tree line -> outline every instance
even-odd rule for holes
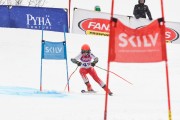
[[[45,5],[46,1],[47,0],[0,0],[0,5],[4,5],[17,6],[28,6],[41,7]]]

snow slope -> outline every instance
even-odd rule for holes
[[[86,88],[77,70],[72,76],[70,80],[70,93],[64,90],[66,83],[66,66],[64,60],[43,60],[43,91],[39,92],[40,73],[41,35],[41,31],[37,30],[17,29],[0,28],[1,37],[0,38],[0,73],[1,71],[0,80],[0,119],[5,120],[83,120],[103,120],[104,114],[104,102],[105,100],[104,91],[89,77],[94,89],[100,92],[96,95],[82,95],[79,91]],[[165,62],[161,62],[157,63],[146,63],[140,64],[130,63],[110,63],[110,70],[116,73],[134,84],[132,85],[112,74],[110,76],[109,87],[114,92],[114,96],[108,97],[108,120],[168,120],[167,90],[166,85],[166,79]],[[70,58],[76,56],[80,51],[80,46],[84,43],[88,43],[91,47],[92,52],[99,57],[99,62],[97,65],[105,69],[107,68],[108,39],[107,37],[89,36],[68,33],[66,36],[67,44],[68,66],[69,75],[75,70],[76,66],[70,62]],[[180,67],[180,56],[178,55],[180,50],[180,45],[176,44],[167,44],[168,59],[169,77],[170,82],[172,115],[173,120],[180,120],[180,93],[179,95],[180,87],[179,75]],[[44,39],[50,41],[63,41],[64,37],[63,33],[45,31],[44,35]],[[106,72],[96,67],[97,72],[100,78],[104,81],[106,81]]]

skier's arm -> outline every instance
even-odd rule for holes
[[[95,65],[98,61],[98,57],[95,57],[93,63],[95,63]]]
[[[79,61],[78,61],[81,56],[81,55],[80,53],[77,57],[73,58],[71,58],[71,61],[79,66],[81,66],[82,63]]]
[[[98,57],[95,56],[91,53],[92,58],[94,59],[92,63],[90,63],[92,64],[90,65],[94,67],[98,61]]]

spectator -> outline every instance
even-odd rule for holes
[[[96,5],[94,9],[96,11],[100,12],[101,10],[100,6]]]
[[[147,5],[145,5],[145,0],[138,0],[138,5],[137,3],[134,7],[134,9],[133,13],[136,19],[142,18],[146,18],[146,13],[147,15],[149,19],[149,20],[153,20],[152,19],[151,13]]]

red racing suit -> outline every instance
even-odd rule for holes
[[[79,71],[82,78],[85,84],[88,83],[89,83],[89,78],[88,80],[87,74],[88,74],[102,87],[106,86],[105,85],[105,84],[98,76],[93,66],[91,66],[91,64],[93,61],[94,60],[96,64],[98,62],[98,58],[95,56],[90,52],[89,54],[83,54],[81,53],[74,58],[70,60],[74,63],[81,62],[82,64],[80,65],[80,69]]]

